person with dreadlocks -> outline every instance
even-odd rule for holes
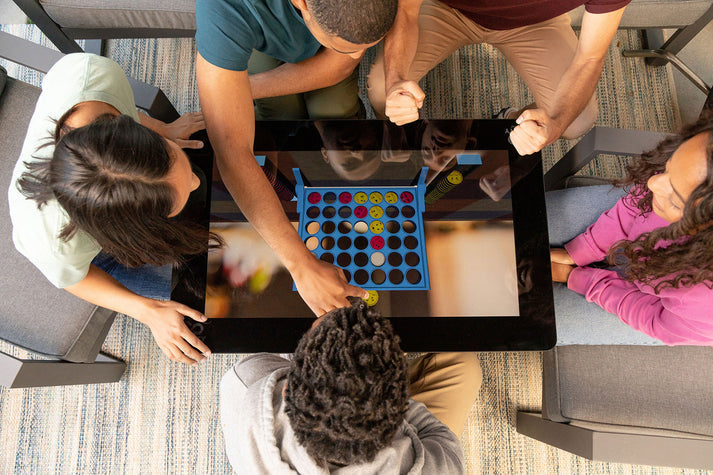
[[[221,420],[228,459],[237,473],[259,474],[390,473],[458,474],[464,472],[462,451],[457,434],[461,434],[468,414],[477,396],[482,378],[479,362],[474,353],[450,353],[430,354],[408,362],[389,321],[360,300],[350,306],[334,310],[318,318],[300,341],[291,361],[277,355],[263,354],[252,355],[242,360],[225,374],[220,385],[220,404]]]
[[[703,118],[680,133],[661,142],[655,150],[644,154],[628,166],[628,177],[619,183],[629,187],[628,192],[581,233],[594,218],[591,214],[596,212],[594,203],[605,204],[617,199],[620,194],[608,193],[610,187],[582,187],[548,193],[547,202],[551,246],[565,246],[551,250],[553,280],[567,285],[555,287],[555,309],[559,344],[620,344],[713,345],[713,118]]]

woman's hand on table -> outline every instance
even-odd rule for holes
[[[550,251],[551,261],[554,262],[573,266],[576,265],[573,259],[569,254],[567,250],[563,248],[551,248]]]
[[[199,322],[205,322],[206,318],[203,314],[183,304],[173,301],[161,301],[148,299],[145,307],[139,320],[146,324],[151,330],[156,342],[166,356],[175,361],[191,365],[204,360],[211,354],[209,349],[186,325],[184,321],[184,315]]]
[[[165,124],[164,129],[163,136],[173,141],[182,148],[187,148],[198,149],[203,147],[203,142],[199,140],[189,140],[190,136],[197,131],[205,129],[205,121],[202,112],[192,112],[184,114],[174,121],[170,123]]]
[[[550,248],[552,279],[555,282],[567,283],[569,275],[576,265],[573,259],[565,249],[561,248]]]
[[[342,270],[336,266],[320,260],[309,253],[309,258],[291,272],[297,289],[300,295],[316,316],[318,317],[332,310],[351,305],[346,297],[368,298],[368,292],[358,287],[349,284]]]

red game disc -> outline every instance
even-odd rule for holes
[[[309,194],[308,199],[309,203],[314,204],[319,203],[321,199],[321,197],[320,193],[316,192],[313,192]]]
[[[354,210],[354,215],[358,218],[363,218],[367,216],[368,212],[367,208],[363,206],[357,206]]]
[[[380,236],[374,236],[373,238],[372,236],[370,243],[372,248],[378,250],[382,249],[384,247],[385,243],[384,239]]]
[[[348,192],[341,192],[339,196],[339,201],[344,204],[346,204],[350,202],[352,198],[351,194]]]
[[[401,193],[400,197],[402,202],[407,203],[411,203],[413,200],[413,195],[409,192],[405,191]]]

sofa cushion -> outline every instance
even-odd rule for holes
[[[561,411],[562,415],[573,420],[657,429],[664,429],[709,436],[713,436],[713,347],[620,346],[573,345],[556,347]]]
[[[166,29],[195,31],[195,0],[114,0],[110,2],[103,0],[45,0],[40,2],[50,17],[63,28],[97,28]]]
[[[6,191],[9,187],[13,168],[19,156],[27,127],[34,109],[40,90],[16,80],[9,78],[0,99],[0,191],[0,301],[0,338],[9,342],[33,351],[74,361],[92,361],[96,355],[98,339],[114,314],[90,304],[54,287],[26,258],[16,251],[12,242],[12,227],[10,221]]]
[[[713,0],[633,0],[626,8],[620,24],[620,28],[679,28],[692,24],[707,10],[713,5]],[[570,12],[573,27],[577,28],[581,27],[581,22],[584,11],[584,5]]]

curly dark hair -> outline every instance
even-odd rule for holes
[[[321,28],[328,33],[339,37],[354,44],[366,44],[374,42],[382,38],[392,26],[396,16],[398,0],[306,0],[306,4],[310,13]]]
[[[708,115],[681,130],[678,134],[664,140],[653,150],[642,155],[627,167],[628,176],[617,183],[628,187],[629,194],[626,198],[629,204],[638,208],[642,214],[653,212],[652,203],[653,195],[647,186],[648,179],[656,174],[664,172],[666,163],[677,148],[684,142],[700,134],[709,134],[706,148],[707,164],[707,177],[691,194],[686,203],[680,220],[665,227],[642,234],[632,241],[623,240],[611,247],[608,253],[609,263],[622,265],[625,277],[629,282],[637,281],[650,285],[656,294],[668,287],[676,288],[693,286],[702,283],[713,289],[713,117]],[[671,242],[667,246],[657,247],[663,241]]]
[[[330,462],[342,465],[372,461],[379,450],[389,444],[403,421],[409,398],[407,375],[408,368],[405,356],[389,321],[360,301],[349,306],[329,312],[318,326],[302,337],[295,352],[288,377],[285,398],[285,410],[298,441],[315,460],[323,466]]]
[[[171,263],[182,264],[186,256],[200,254],[223,244],[220,238],[197,224],[169,218],[173,207],[173,190],[165,179],[173,162],[164,138],[125,115],[102,115],[87,125],[73,129],[66,125],[66,120],[77,108],[72,108],[57,121],[53,143],[55,147],[52,157],[25,162],[28,171],[23,173],[17,183],[18,188],[24,196],[37,202],[38,209],[55,198],[69,216],[69,223],[60,231],[59,238],[67,241],[80,229],[92,236],[104,250],[122,264],[129,267],[138,267],[145,264],[160,265]]]

